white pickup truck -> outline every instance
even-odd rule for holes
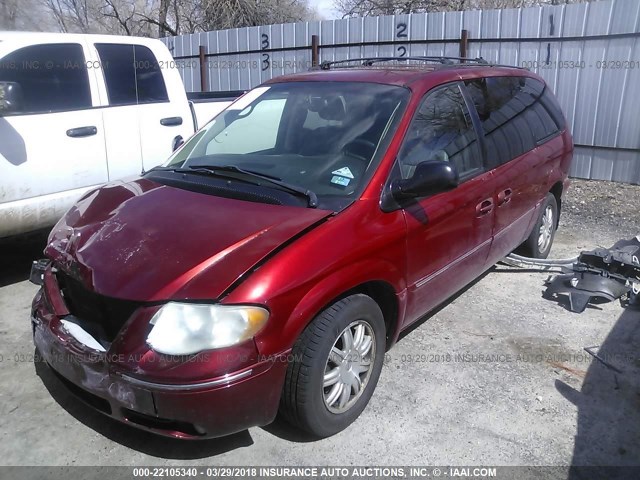
[[[240,92],[230,92],[226,98],[209,98],[201,93],[195,102],[189,101],[171,54],[162,42],[144,38],[90,35],[0,32],[0,238],[28,232],[53,225],[84,192],[106,182],[138,174],[163,162],[177,145],[229,104]]]

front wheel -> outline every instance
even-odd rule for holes
[[[556,198],[553,194],[548,193],[544,201],[537,221],[529,237],[522,246],[524,255],[534,258],[543,259],[548,257],[554,239],[558,221],[558,210]]]
[[[338,301],[318,315],[304,331],[294,346],[292,353],[293,358],[288,367],[281,403],[280,411],[289,422],[319,437],[330,436],[346,428],[362,413],[373,393],[382,369],[385,345],[385,327],[383,315],[377,303],[365,294],[355,294]]]

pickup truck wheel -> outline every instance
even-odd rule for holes
[[[382,312],[375,301],[363,294],[355,294],[338,301],[319,314],[304,331],[292,349],[293,360],[289,362],[280,408],[280,412],[290,423],[319,437],[326,437],[339,432],[356,420],[368,403],[376,386],[382,367],[385,348],[385,325]]]
[[[537,221],[529,237],[523,245],[523,253],[529,257],[543,259],[548,257],[554,238],[556,230],[558,217],[557,203],[554,194],[548,193],[544,201]]]

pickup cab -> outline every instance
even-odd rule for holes
[[[109,181],[136,175],[161,163],[171,154],[173,147],[192,135],[200,123],[200,127],[230,103],[228,98],[205,98],[201,95],[196,102],[189,102],[178,71],[166,46],[157,40],[142,38],[90,35],[0,32],[0,238],[28,232],[53,225],[84,192]]]

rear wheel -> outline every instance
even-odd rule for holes
[[[523,253],[530,257],[543,259],[548,257],[554,239],[558,221],[558,213],[556,197],[552,194],[548,193],[544,201],[537,221],[529,237],[522,246]]]
[[[374,391],[382,368],[386,333],[383,315],[377,303],[366,295],[356,294],[340,300],[319,314],[305,330],[296,343],[292,351],[293,359],[288,366],[282,398],[280,411],[289,422],[317,436],[324,437],[332,435],[344,429],[354,421],[365,408]]]

